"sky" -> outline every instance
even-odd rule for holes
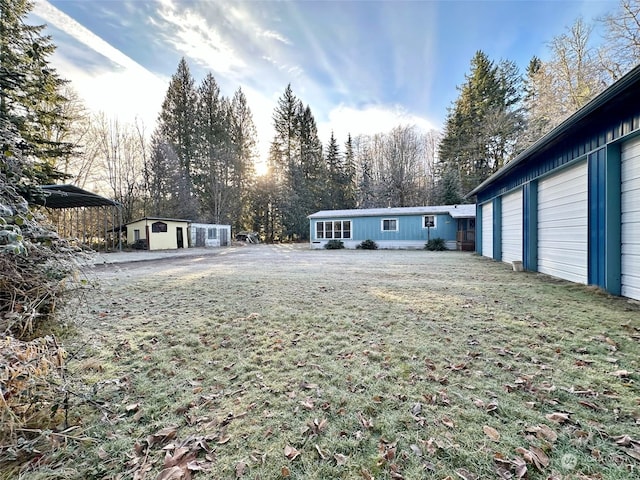
[[[587,22],[617,9],[617,0],[485,0],[379,1],[169,0],[37,0],[28,23],[44,25],[57,49],[50,61],[61,76],[69,80],[89,109],[126,122],[140,121],[151,133],[177,63],[185,57],[197,85],[209,71],[216,79],[224,96],[231,97],[240,86],[247,97],[258,133],[259,149],[263,161],[274,135],[272,114],[288,83],[297,97],[314,112],[321,141],[326,145],[332,130],[341,146],[349,135],[384,133],[399,125],[414,125],[424,130],[441,129],[469,69],[472,56],[481,49],[494,61],[511,60],[524,72],[531,56],[548,57],[548,41],[564,32],[581,15]]]

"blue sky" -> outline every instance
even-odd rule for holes
[[[498,1],[242,1],[220,0],[36,0],[32,23],[46,23],[57,49],[52,62],[61,75],[70,80],[90,108],[129,122],[135,117],[142,119],[148,131],[152,130],[170,79],[181,57],[186,57],[197,84],[207,72],[212,72],[225,95],[231,96],[240,85],[247,96],[258,130],[261,153],[266,152],[273,133],[271,116],[278,99],[289,82],[294,92],[313,111],[324,143],[333,129],[340,143],[350,134],[386,132],[398,124],[414,124],[425,129],[442,127],[448,108],[457,97],[456,86],[462,84],[474,52],[481,49],[493,60],[507,59],[515,61],[523,72],[531,56],[547,57],[547,43],[581,16],[588,21],[618,8],[616,0]]]

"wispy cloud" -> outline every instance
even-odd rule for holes
[[[37,0],[31,13],[59,32],[55,39],[59,47],[54,54],[53,64],[63,76],[72,80],[71,84],[92,110],[99,110],[125,121],[132,121],[137,118],[143,120],[148,129],[153,125],[167,86],[167,80],[152,73],[83,26],[44,0]],[[102,62],[96,59],[96,54],[103,58]]]
[[[267,38],[276,40],[284,44],[289,46],[293,45],[291,41],[281,34],[275,31],[269,30],[264,30],[259,33],[259,37],[260,36]]]
[[[160,0],[160,7],[157,12],[164,24],[161,31],[164,35],[166,41],[179,51],[194,61],[221,74],[236,72],[246,67],[246,64],[237,51],[218,30],[218,26],[207,22],[206,18],[194,10],[180,6],[171,0]]]

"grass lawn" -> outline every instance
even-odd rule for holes
[[[105,268],[89,275],[91,285],[65,309],[76,332],[63,340],[72,356],[68,362],[72,391],[68,423],[78,426],[71,438],[58,438],[55,451],[21,473],[23,479],[236,479],[466,479],[511,478],[546,479],[627,479],[640,477],[640,403],[639,374],[640,310],[639,304],[537,274],[512,272],[509,266],[465,253],[413,251],[310,251],[307,246],[259,246],[230,249],[219,255]]]

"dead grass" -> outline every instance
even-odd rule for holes
[[[311,251],[297,247],[256,246],[231,250],[225,255],[175,261],[171,265],[145,264],[103,270],[79,305],[68,305],[68,314],[77,318],[78,336],[66,340],[66,349],[76,357],[68,362],[75,383],[69,421],[96,443],[64,440],[55,452],[22,469],[21,478],[38,479],[155,479],[162,472],[184,479],[190,470],[196,478],[300,479],[483,478],[517,478],[527,467],[529,479],[624,479],[638,476],[640,399],[638,384],[639,306],[580,286],[532,274],[511,272],[508,266],[467,254],[414,251]]]

